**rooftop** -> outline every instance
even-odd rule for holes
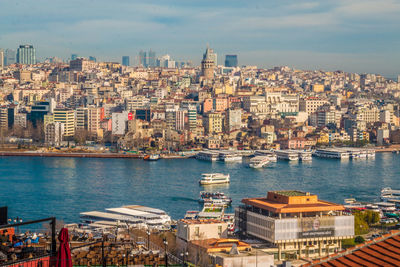
[[[201,240],[195,240],[191,241],[191,243],[199,247],[201,247],[207,250],[207,252],[229,252],[232,248],[233,245],[236,245],[238,250],[241,251],[246,250],[250,251],[252,247],[248,244],[237,239],[228,239],[224,238],[220,239],[212,238],[211,239]]]
[[[224,223],[223,221],[215,219],[181,219],[180,221],[186,224],[209,224],[220,223]]]
[[[286,191],[275,191],[273,192],[280,195],[289,196],[287,197],[294,196],[304,196],[308,194],[305,192],[294,190],[288,190]]]
[[[251,198],[243,199],[242,203],[272,212],[277,213],[288,213],[311,212],[334,211],[341,211],[345,210],[344,206],[339,204],[332,203],[327,201],[319,200],[317,195],[295,190],[288,191],[274,191],[268,192],[267,197],[259,198]]]
[[[393,231],[388,234],[368,242],[358,245],[343,252],[320,259],[316,260],[303,266],[400,266],[400,231]]]

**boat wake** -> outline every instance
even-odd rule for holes
[[[183,197],[171,197],[171,200],[174,201],[178,201],[193,202],[198,202],[198,199],[189,198]]]

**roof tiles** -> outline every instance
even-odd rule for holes
[[[348,250],[335,256],[331,256],[327,259],[320,260],[308,265],[309,266],[400,266],[400,232],[397,231],[373,241],[362,244],[354,248]]]

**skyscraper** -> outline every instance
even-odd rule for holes
[[[148,66],[151,67],[155,67],[156,65],[156,53],[150,49],[148,53]]]
[[[122,56],[122,65],[125,66],[129,66],[130,64],[130,60],[129,56]]]
[[[203,59],[201,63],[202,75],[206,79],[211,79],[214,77],[214,73],[215,61],[216,54],[214,54],[213,50],[208,47],[207,47],[206,51],[203,55]]]
[[[2,49],[0,49],[0,68],[3,68],[5,64],[4,63],[4,50]]]
[[[76,60],[78,58],[78,54],[71,54],[71,60]]]
[[[6,49],[5,52],[5,60],[4,64],[7,66],[13,64],[17,63],[16,62],[16,54],[14,50],[10,49]]]
[[[141,50],[139,53],[139,65],[145,67],[147,67],[148,66],[147,61],[147,53]]]
[[[35,48],[31,45],[20,45],[17,51],[17,63],[22,64],[36,64],[36,53]]]
[[[97,61],[96,57],[92,56],[89,56],[89,60],[94,62],[98,62]]]
[[[238,62],[237,55],[226,55],[225,62],[225,67],[236,67],[238,66]]]

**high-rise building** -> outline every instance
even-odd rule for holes
[[[76,60],[78,58],[78,54],[72,54],[71,56],[71,60]]]
[[[145,67],[149,66],[148,65],[147,62],[147,54],[146,52],[141,50],[139,53],[139,65]]]
[[[45,126],[45,143],[50,146],[60,146],[61,142],[63,141],[64,129],[64,124],[59,122],[52,122],[54,123],[50,123]]]
[[[73,71],[86,71],[95,67],[96,63],[94,61],[83,58],[78,58],[75,60],[71,60],[70,63],[70,70]]]
[[[32,123],[35,128],[40,120],[42,123],[44,120],[44,116],[48,114],[53,112],[55,106],[55,102],[53,98],[48,101],[38,101],[31,107],[31,111],[30,116],[29,118]]]
[[[130,66],[130,60],[129,56],[122,56],[122,65],[125,66]]]
[[[66,137],[70,137],[74,136],[75,132],[75,111],[70,109],[59,108],[55,108],[57,109],[54,109],[54,122],[59,122],[64,124],[64,136]]]
[[[225,67],[236,67],[238,66],[238,62],[237,55],[226,55],[225,60]]]
[[[89,107],[88,110],[88,130],[90,133],[98,135],[99,134],[101,117],[102,117],[102,108],[96,107]]]
[[[188,117],[189,130],[193,132],[196,130],[197,124],[197,113],[196,106],[192,105],[188,107],[188,113],[187,111]]]
[[[75,129],[78,131],[87,130],[88,128],[88,108],[82,107],[76,109],[75,120]]]
[[[150,49],[148,53],[148,66],[151,67],[155,67],[156,65],[156,53]]]
[[[0,68],[3,68],[5,66],[4,61],[4,50],[2,49],[0,49]]]
[[[204,129],[207,134],[221,133],[222,132],[223,124],[223,118],[221,113],[215,112],[210,112],[204,115],[203,118],[203,123]]]
[[[155,64],[159,67],[171,68],[175,68],[176,66],[176,61],[172,60],[169,54],[166,55],[162,56],[157,59],[157,64]]]
[[[97,61],[96,57],[92,56],[89,56],[89,60],[94,62],[98,62]]]
[[[214,76],[214,72],[215,64],[216,54],[214,54],[213,50],[208,47],[207,47],[206,51],[203,56],[203,59],[201,63],[202,73],[202,77],[203,75],[205,79],[212,79]]]
[[[11,65],[16,63],[16,54],[14,50],[10,49],[6,49],[5,51],[4,58],[4,62],[5,66]]]
[[[31,45],[20,45],[17,51],[17,63],[22,64],[36,64],[36,53],[35,48]]]
[[[397,77],[397,82],[400,83],[400,73]]]

